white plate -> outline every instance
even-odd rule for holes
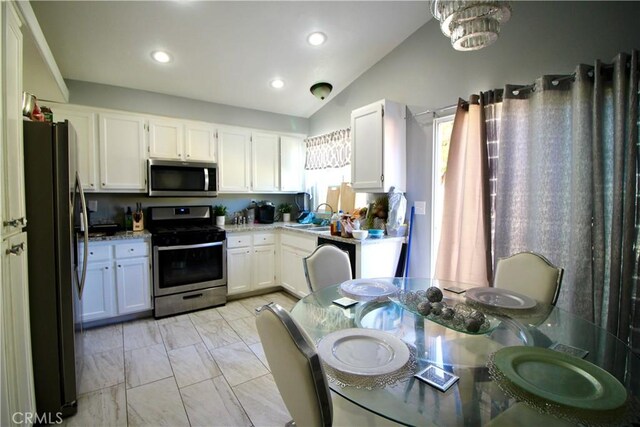
[[[382,331],[367,329],[350,328],[333,332],[325,336],[318,344],[318,354],[327,365],[341,372],[358,375],[380,375],[394,372],[403,367],[409,359],[410,354],[407,345],[402,341],[394,336]]]
[[[341,291],[349,296],[372,298],[377,298],[395,294],[399,289],[391,283],[373,279],[354,279],[341,283]]]
[[[479,287],[466,290],[465,297],[478,303],[493,307],[512,309],[529,309],[534,307],[537,305],[537,301],[529,297],[519,293],[500,288],[484,287]]]

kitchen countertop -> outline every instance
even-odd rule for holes
[[[149,240],[152,235],[148,230],[143,230],[141,231],[131,232],[119,231],[112,235],[106,235],[106,233],[89,233],[89,242],[98,241],[112,241],[119,240],[138,239],[142,239]]]
[[[397,237],[385,236],[382,238],[373,238],[369,237],[363,240],[359,240],[354,238],[346,238],[338,236],[332,236],[329,230],[318,231],[311,229],[301,229],[285,225],[287,224],[297,224],[293,223],[276,222],[272,224],[256,224],[236,225],[228,224],[220,228],[222,228],[229,233],[248,232],[275,230],[284,230],[291,233],[302,234],[321,237],[342,242],[356,244],[376,244],[384,242],[395,241],[406,242],[406,237]]]

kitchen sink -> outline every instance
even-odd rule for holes
[[[319,231],[317,232],[330,230],[330,226],[324,226],[313,224],[286,224],[285,227],[296,229],[300,229],[312,231]]]

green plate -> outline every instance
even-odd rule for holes
[[[549,349],[521,346],[523,347],[506,347],[496,352],[494,358],[494,365],[515,385],[530,393],[554,403],[574,408],[589,410],[609,410],[616,409],[624,405],[627,399],[627,393],[625,387],[613,376],[601,368],[587,361]]]

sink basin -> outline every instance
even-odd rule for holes
[[[322,226],[314,224],[286,224],[285,227],[297,229],[300,229],[312,231],[325,231],[330,229],[330,226]]]

